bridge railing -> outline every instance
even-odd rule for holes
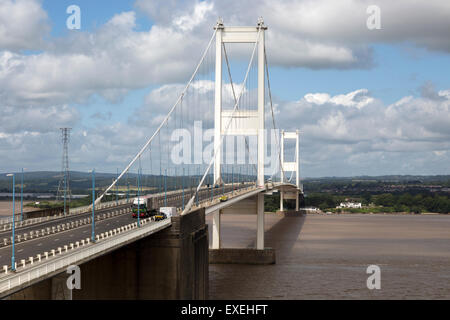
[[[15,219],[16,227],[28,226],[33,224],[40,223],[46,221],[57,219],[64,217],[63,213],[44,217],[42,217],[25,219],[21,222],[20,215],[16,215]],[[111,208],[133,202],[131,197],[129,200],[125,199],[118,200],[117,203],[114,201],[106,202],[96,206],[96,210]],[[71,216],[92,211],[91,210],[91,206],[84,206],[70,209],[66,216]],[[0,231],[6,231],[12,229],[12,216],[7,218],[0,219]]]
[[[132,198],[128,199],[130,200],[125,199],[121,199],[116,202],[115,200],[107,202],[101,203],[95,206],[95,209],[98,210],[115,207],[115,206],[122,205],[129,203],[132,203]],[[69,210],[69,214],[76,214],[85,213],[91,211],[92,205],[86,205],[88,206],[84,206],[75,208]]]
[[[220,198],[224,196],[228,198],[232,198],[232,197],[241,195],[250,191],[252,191],[259,188],[252,182],[245,183],[245,184],[239,188],[234,189],[228,189],[226,192],[214,195],[212,198],[208,197],[205,198],[194,203],[191,209],[191,211],[193,211],[199,208],[204,207],[215,205],[221,201]],[[179,209],[181,213],[181,208],[179,208]]]

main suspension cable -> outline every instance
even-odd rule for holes
[[[105,190],[101,196],[96,199],[94,204],[97,205],[108,191],[115,185],[130,168],[146,149],[150,144],[154,138],[160,131],[164,125],[169,119],[171,115],[187,91],[196,75],[199,69],[203,62],[206,55],[210,48],[214,38],[215,38],[217,32],[217,28],[213,34],[200,60],[195,69],[195,70],[187,84],[177,100],[165,118],[157,129],[151,137],[141,149],[138,153],[134,158],[111,185]]]

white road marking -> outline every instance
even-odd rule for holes
[[[24,249],[21,249],[17,250],[17,252],[22,252],[23,250]]]
[[[58,238],[54,240],[55,242],[60,240]]]
[[[42,246],[42,243],[38,243],[40,244],[37,244],[37,246]]]

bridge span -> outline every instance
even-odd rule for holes
[[[96,198],[93,184],[93,206],[72,210],[72,214],[0,225],[0,294],[0,298],[25,299],[206,299],[208,295],[208,262],[231,262],[242,257],[242,253],[222,248],[221,235],[221,215],[229,212],[256,215],[256,248],[244,251],[246,263],[275,263],[275,252],[264,245],[264,195],[279,191],[281,211],[285,199],[295,199],[297,211],[302,190],[299,173],[299,131],[279,133],[275,122],[264,33],[267,28],[260,17],[255,27],[229,27],[218,21],[213,34],[191,78],[173,106],[152,135],[112,183]],[[123,182],[130,172],[137,171],[137,198],[144,196],[141,179],[143,167],[147,174],[159,183],[158,192],[146,196],[155,198],[156,209],[163,207],[177,207],[176,214],[156,222],[153,218],[132,219],[130,202],[124,200],[102,203],[103,197]],[[233,82],[226,47],[235,43],[249,43],[253,48],[243,81],[237,85]],[[81,273],[81,290],[68,290],[65,271],[73,266],[79,266]],[[214,136],[209,151],[196,148],[204,139],[198,128],[198,122],[211,126]],[[296,139],[294,160],[290,162],[284,160],[284,139]],[[208,226],[205,222],[205,215],[212,215],[212,247],[209,249]],[[270,119],[274,139],[268,144],[265,119]],[[272,157],[270,168],[266,168],[266,152],[270,145]],[[181,142],[174,141],[173,137],[179,135],[185,139]],[[238,137],[244,138],[234,146],[234,139]],[[242,152],[233,155],[239,144]],[[266,117],[266,109],[270,108],[270,116]],[[226,64],[228,73],[222,70]],[[11,248],[16,255],[12,259]],[[286,172],[292,172],[289,179]],[[194,152],[189,149],[193,144]]]

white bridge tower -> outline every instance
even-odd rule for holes
[[[265,145],[264,124],[265,116],[264,112],[265,102],[265,56],[264,52],[265,38],[264,32],[267,28],[264,24],[263,20],[260,18],[256,27],[225,27],[220,19],[216,26],[216,54],[215,77],[215,113],[214,150],[217,150],[214,162],[214,182],[218,184],[222,183],[221,174],[221,159],[222,153],[220,147],[222,135],[257,135],[257,186],[264,186],[264,157]],[[235,110],[222,110],[222,47],[224,43],[257,43],[258,71],[258,107],[256,111],[244,110]]]
[[[299,172],[299,131],[291,132],[285,132],[284,129],[281,133],[281,165],[283,169],[281,172],[281,182],[285,182],[285,173],[290,172],[295,173],[296,179],[296,185],[298,190],[302,189],[300,181]],[[284,157],[284,143],[285,139],[293,139],[296,141],[295,146],[295,157],[293,162],[285,162]],[[300,210],[299,209],[299,192],[286,192],[281,188],[280,195],[280,211],[284,211],[284,199],[296,199],[296,211]]]
[[[257,187],[264,187],[264,164],[265,140],[264,127],[265,115],[264,113],[265,103],[265,30],[267,29],[261,17],[255,27],[225,27],[220,19],[215,27],[216,31],[216,54],[215,77],[215,114],[214,149],[216,153],[214,161],[214,183],[218,184],[222,183],[221,172],[221,161],[222,153],[220,149],[222,136],[227,135],[253,135],[257,136]],[[222,47],[224,43],[252,43],[257,45],[257,68],[258,86],[257,93],[258,97],[257,102],[258,106],[256,111],[250,110],[222,110]],[[264,194],[260,193],[256,196],[257,232],[257,238],[256,247],[259,251],[264,249]],[[220,217],[223,210],[219,210],[213,214],[213,234],[212,249],[218,249],[221,247],[220,238]]]

